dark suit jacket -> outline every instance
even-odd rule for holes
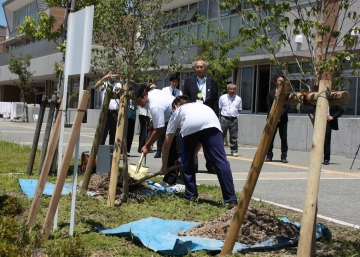
[[[338,118],[342,115],[344,111],[342,107],[343,106],[337,105],[333,106],[329,106],[329,113],[334,119],[328,122],[332,130],[337,130],[339,129],[338,124]]]
[[[266,100],[266,104],[268,112],[269,115],[274,99],[275,99],[275,89],[273,89],[268,92]],[[288,113],[290,106],[291,105],[285,104],[283,107],[282,112],[280,118],[280,122],[288,122]]]
[[[219,111],[218,100],[219,99],[217,82],[212,78],[211,77],[207,77],[206,82],[206,96],[204,104],[212,108],[217,116],[219,115]],[[199,91],[195,78],[195,76],[190,76],[185,79],[184,83],[184,87],[183,94],[188,96],[191,102],[196,102]]]

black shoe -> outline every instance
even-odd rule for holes
[[[286,157],[282,157],[281,160],[282,163],[288,163],[288,159],[287,161]]]
[[[234,201],[227,202],[226,205],[228,209],[234,209],[232,208],[237,207],[238,203],[236,200],[232,200]]]
[[[325,165],[329,165],[329,160],[324,160],[323,164]]]
[[[266,162],[271,162],[272,161],[272,157],[266,156],[265,161]]]
[[[161,153],[160,152],[156,152],[156,155],[155,153],[154,158],[161,158]]]

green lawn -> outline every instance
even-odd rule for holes
[[[153,256],[163,256],[146,248],[140,243],[130,237],[107,236],[100,233],[95,229],[95,225],[112,228],[134,221],[151,216],[166,219],[174,219],[192,221],[205,221],[218,217],[228,210],[221,202],[221,190],[215,186],[202,185],[198,187],[201,201],[197,202],[190,202],[184,199],[182,194],[170,195],[143,196],[132,198],[116,207],[108,207],[106,199],[98,199],[81,193],[77,193],[75,223],[75,237],[69,237],[69,226],[71,199],[70,195],[62,196],[59,205],[58,230],[52,231],[48,241],[43,242],[39,239],[51,197],[43,196],[38,214],[36,218],[36,223],[29,233],[25,224],[31,203],[31,199],[26,198],[21,191],[18,181],[19,178],[33,178],[37,179],[37,175],[25,175],[31,148],[0,140],[0,252],[0,256]],[[333,239],[317,242],[317,256],[360,256],[360,232],[356,230],[328,223],[334,235]],[[300,221],[301,214],[269,205],[263,202],[253,202],[251,205],[280,217],[285,215],[294,221]],[[246,256],[296,256],[296,247],[271,252],[247,253]],[[211,256],[209,252],[201,251],[193,253],[189,253],[185,256]],[[39,155],[38,151],[34,167],[35,174],[37,168]],[[52,175],[47,181],[55,182],[56,178]],[[67,182],[72,182],[72,177],[68,176]],[[231,256],[244,256],[241,254],[235,254]],[[83,178],[79,176],[79,182]]]

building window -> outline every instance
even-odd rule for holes
[[[349,92],[350,96],[354,96],[354,97],[350,97],[350,102],[346,105],[343,106],[344,111],[344,115],[357,115],[359,114],[359,92],[356,94],[358,86],[358,78],[356,77],[351,77],[345,82],[344,86],[344,90]],[[357,110],[358,110],[356,114],[355,112],[356,108],[356,104],[358,105]],[[356,96],[357,96],[358,96],[357,99]]]
[[[240,95],[242,100],[243,107],[243,110],[247,110],[251,111],[252,101],[252,91],[254,79],[254,68],[252,67],[246,67],[248,68],[243,68],[242,67],[241,72]]]
[[[38,10],[36,2],[33,2],[25,6],[14,12],[13,17],[13,30],[16,30],[16,27],[23,24],[26,16],[30,16],[34,18],[37,23],[38,21]]]

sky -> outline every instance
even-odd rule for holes
[[[2,7],[2,3],[3,3],[7,0],[0,0],[0,25],[6,26],[6,22],[4,12]]]

